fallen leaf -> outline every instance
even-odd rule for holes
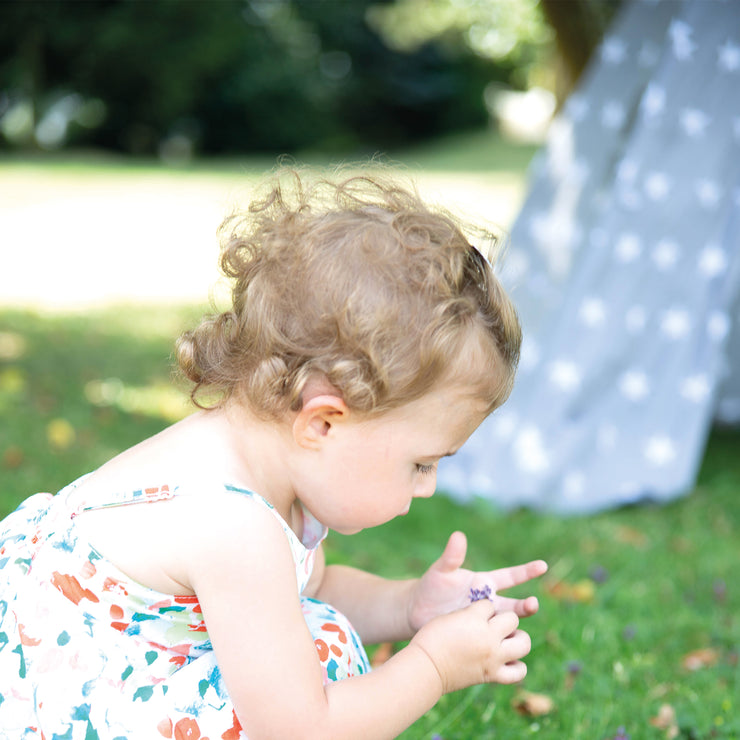
[[[715,648],[702,648],[690,652],[685,655],[682,660],[682,664],[683,668],[690,671],[694,671],[710,667],[714,665],[718,662],[721,653]]]
[[[670,740],[678,736],[679,730],[677,722],[675,709],[670,704],[663,704],[660,707],[657,715],[649,720],[651,725],[655,727],[666,731],[665,737]]]
[[[5,450],[2,456],[2,466],[8,469],[14,469],[20,467],[24,460],[24,454],[22,449],[18,446],[12,445]]]
[[[621,543],[633,546],[640,549],[646,547],[649,541],[646,535],[636,528],[624,525],[619,525],[616,530],[615,535],[616,540]]]
[[[520,714],[533,717],[545,715],[551,713],[556,708],[553,699],[548,695],[524,691],[520,691],[512,700],[512,707]]]

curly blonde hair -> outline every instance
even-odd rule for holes
[[[233,280],[232,309],[207,318],[178,340],[177,357],[181,371],[194,384],[190,396],[199,407],[201,391],[216,391],[218,400],[209,407],[218,407],[235,394],[264,418],[278,418],[289,409],[298,410],[307,379],[320,373],[341,395],[351,410],[376,415],[419,398],[444,379],[467,383],[491,411],[505,400],[511,390],[522,337],[515,310],[485,257],[469,242],[464,229],[449,214],[427,207],[413,188],[405,188],[385,176],[352,176],[337,180],[289,170],[277,173],[244,213],[228,217],[221,226],[221,270]]]

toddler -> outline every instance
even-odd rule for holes
[[[55,494],[35,494],[0,524],[0,739],[74,740],[393,738],[426,712],[445,693],[483,682],[511,683],[523,680],[530,640],[517,623],[538,610],[537,598],[509,599],[496,592],[543,574],[543,561],[481,573],[465,570],[466,536],[453,532],[441,555],[420,579],[392,581],[348,567],[325,564],[321,545],[329,528],[348,535],[406,514],[415,499],[433,495],[438,459],[455,453],[485,417],[507,399],[519,353],[520,331],[515,311],[485,259],[451,217],[425,206],[414,192],[380,178],[352,177],[331,182],[290,171],[277,174],[242,216],[229,218],[222,227],[221,268],[233,282],[232,309],[208,318],[179,340],[176,359],[192,386],[195,413],[123,453]],[[408,640],[408,645],[371,673],[362,643]]]

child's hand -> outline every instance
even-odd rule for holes
[[[547,564],[540,560],[516,566],[478,573],[462,568],[467,548],[467,541],[463,532],[455,532],[450,537],[442,555],[427,571],[420,580],[409,601],[408,613],[409,625],[414,633],[434,617],[449,613],[469,605],[476,597],[487,596],[492,603],[496,613],[513,612],[520,618],[535,614],[540,606],[534,595],[524,599],[515,599],[499,596],[497,592],[526,582],[547,572]]]
[[[432,620],[417,633],[410,643],[421,649],[433,663],[441,679],[443,694],[481,683],[514,683],[523,680],[527,671],[526,666],[521,659],[527,655],[531,648],[530,638],[526,632],[517,629],[519,618],[511,611],[496,614],[493,603],[484,599],[470,605],[466,608]]]

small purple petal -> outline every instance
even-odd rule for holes
[[[470,598],[471,602],[479,601],[484,599],[491,600],[491,595],[492,591],[490,586],[486,585],[481,589],[470,588]]]

